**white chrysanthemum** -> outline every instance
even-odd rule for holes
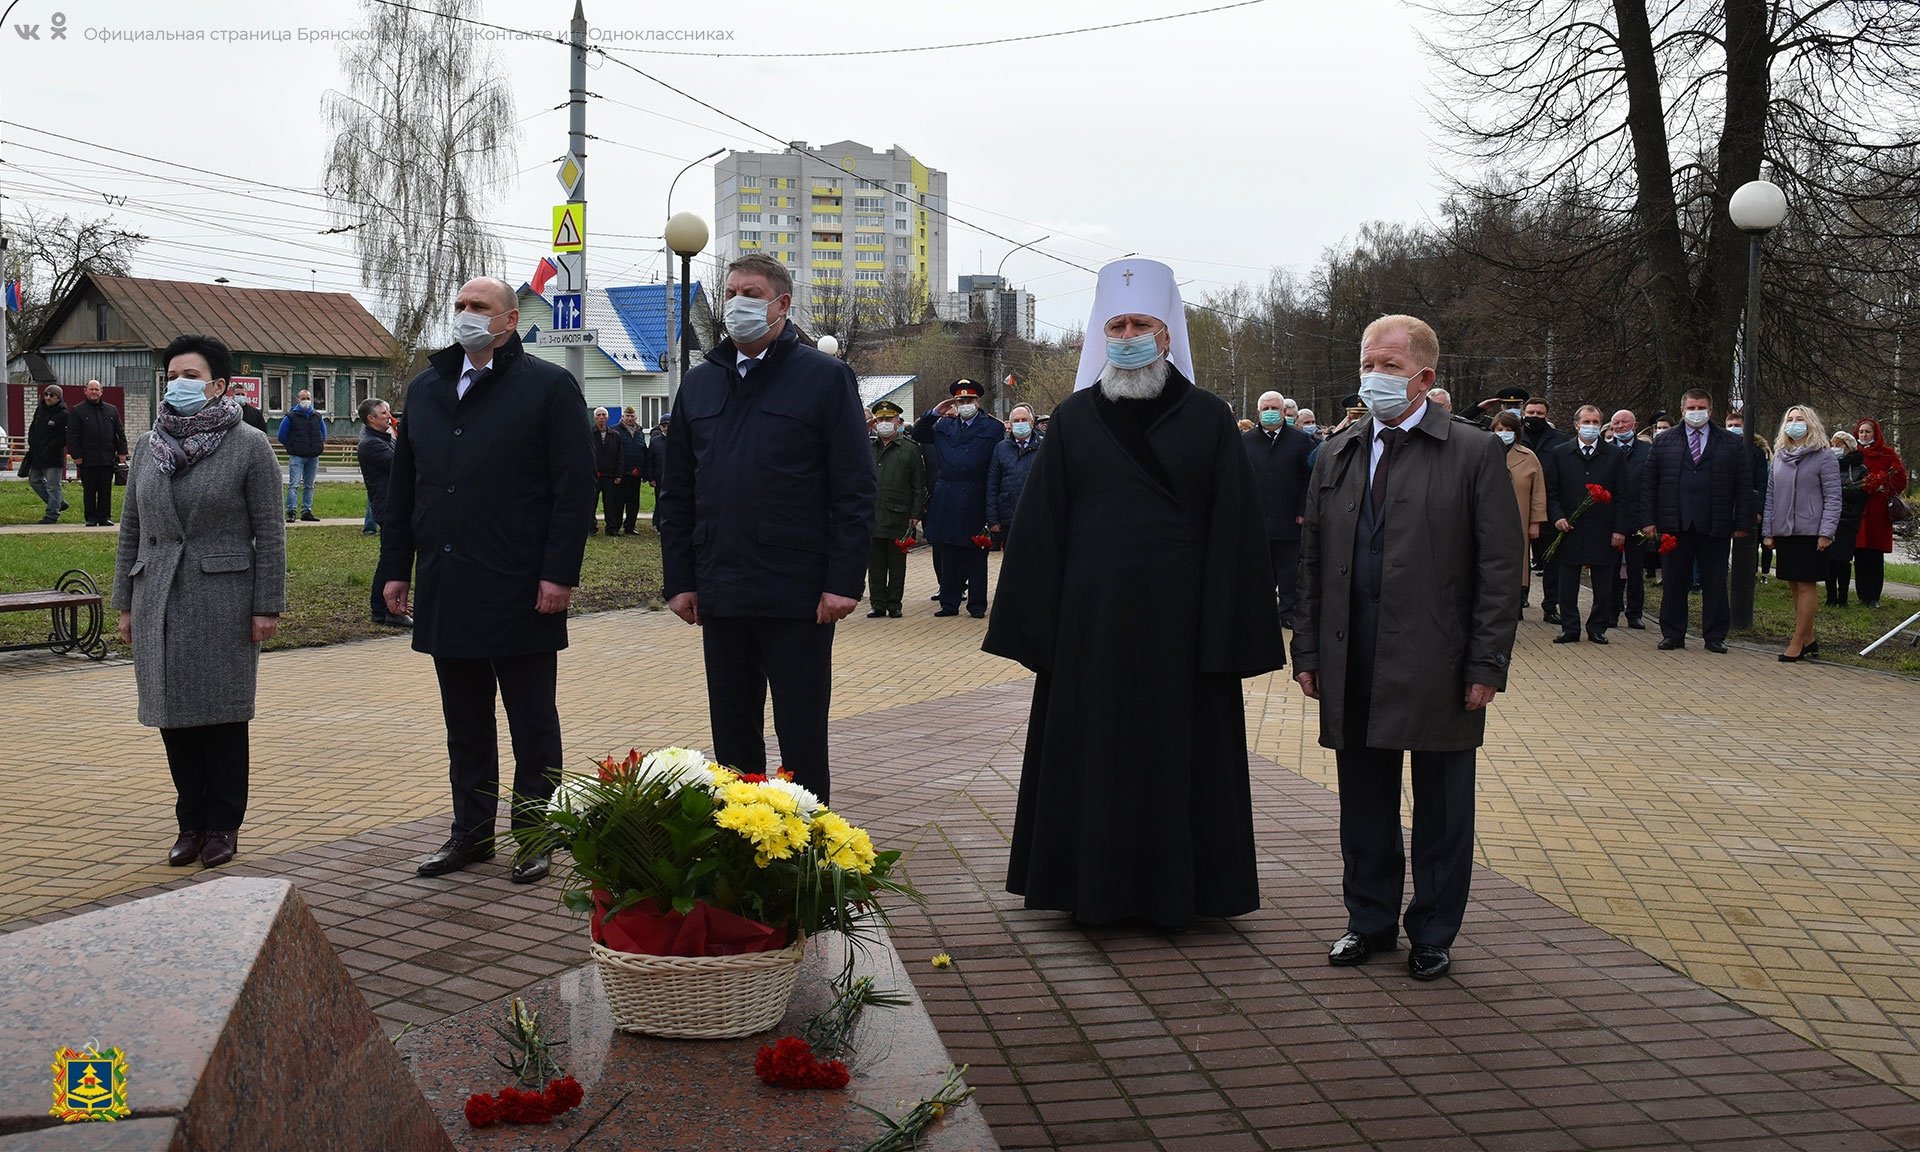
[[[698,750],[675,747],[667,747],[650,752],[642,761],[637,774],[644,778],[660,777],[670,780],[677,786],[697,785],[710,788],[711,776],[707,769],[708,761],[704,753]]]
[[[817,797],[809,790],[790,781],[770,776],[763,786],[781,792],[793,798],[798,808],[799,815],[809,821],[822,806]]]
[[[594,777],[576,774],[571,774],[563,776],[550,799],[548,805],[548,811],[565,811],[578,813],[586,807],[583,800],[584,796],[597,782]]]

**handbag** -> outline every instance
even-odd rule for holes
[[[128,483],[129,471],[129,466],[127,462],[121,461],[114,464],[114,486],[124,486]]]
[[[1912,516],[1911,510],[1899,495],[1888,494],[1886,507],[1889,520],[1893,524],[1906,523]]]

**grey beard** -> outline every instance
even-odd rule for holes
[[[1151,399],[1161,394],[1168,377],[1169,365],[1164,357],[1139,368],[1129,369],[1119,368],[1110,363],[1105,366],[1099,378],[1099,385],[1110,400],[1140,400]]]

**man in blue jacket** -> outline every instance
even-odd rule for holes
[[[729,264],[725,282],[725,338],[686,374],[666,443],[665,478],[656,491],[668,607],[688,623],[702,627],[714,756],[719,763],[749,774],[768,770],[762,716],[770,688],[783,767],[826,802],[831,784],[826,746],[834,624],[854,610],[863,589],[876,497],[873,455],[853,373],[844,362],[804,344],[788,319],[793,284],[786,268],[768,256],[753,253]]]
[[[972,618],[987,616],[987,551],[974,542],[974,536],[986,533],[989,526],[986,493],[987,475],[996,445],[1006,436],[1005,425],[979,408],[980,388],[973,382],[962,378],[950,385],[950,397],[921,417],[914,431],[916,441],[934,446],[937,470],[929,473],[930,495],[924,525],[928,541],[935,551],[941,606],[936,616],[957,616],[963,593]]]
[[[317,461],[325,446],[327,434],[324,418],[315,410],[311,391],[303,389],[298,392],[295,406],[282,420],[277,431],[277,439],[287,450],[289,457],[289,476],[285,502],[286,520],[292,523],[296,517],[296,489],[300,490],[299,519],[305,521],[318,521],[312,510],[313,488],[317,470]]]
[[[1018,404],[1009,414],[1009,437],[995,446],[987,483],[987,506],[989,527],[998,544],[1004,541],[1006,531],[1011,527],[1016,509],[1042,439],[1035,429],[1031,408]]]

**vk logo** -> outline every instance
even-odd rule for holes
[[[67,31],[64,13],[55,12],[51,19],[48,39],[53,40],[65,40]],[[40,24],[15,24],[14,29],[21,39],[40,40]]]

